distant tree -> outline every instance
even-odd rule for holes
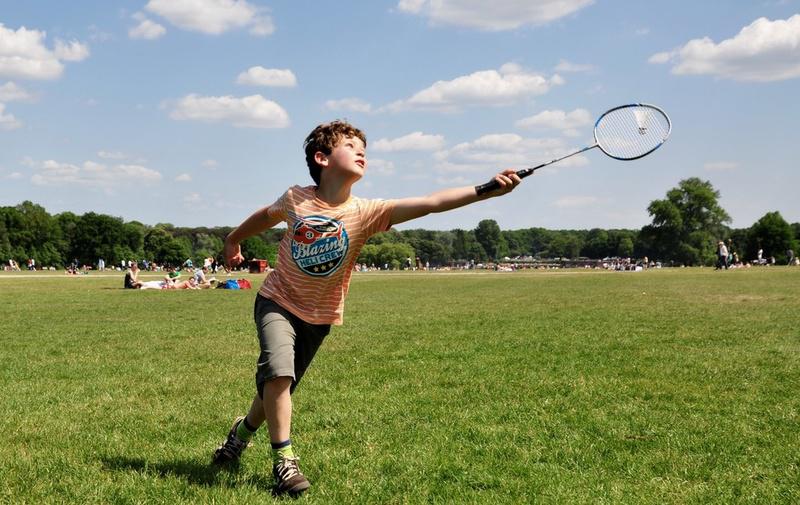
[[[7,264],[9,258],[11,260],[11,244],[9,238],[9,236],[5,222],[0,215],[0,264]]]
[[[599,259],[609,256],[609,233],[605,230],[596,228],[589,231],[581,253],[584,257]]]
[[[681,180],[678,187],[668,191],[665,199],[652,201],[647,210],[653,219],[652,224],[644,227],[641,232],[646,235],[654,250],[652,255],[663,260],[669,260],[688,265],[713,264],[717,239],[722,237],[726,229],[725,224],[731,220],[727,213],[718,203],[719,194],[708,181],[703,181],[698,178]]]
[[[795,238],[793,229],[784,219],[779,212],[769,212],[756,222],[750,229],[750,233],[749,240],[751,244],[757,244],[756,247],[760,246],[764,252],[764,257],[775,256],[777,263],[786,263],[786,251],[791,248],[797,255],[798,249],[798,242]]]
[[[453,248],[452,257],[454,261],[484,261],[487,257],[486,253],[481,245],[476,239],[473,231],[469,231],[456,228],[453,232],[453,239],[452,246]]]
[[[122,244],[129,249],[130,253],[129,259],[133,259],[140,260],[144,258],[144,237],[147,231],[147,227],[138,221],[124,223],[122,230]]]
[[[729,253],[736,253],[741,261],[745,261],[751,259],[755,259],[757,256],[757,251],[758,247],[750,244],[750,236],[749,229],[730,229],[726,240],[729,239],[733,245],[733,250]]]
[[[75,242],[76,231],[81,218],[76,214],[67,211],[53,216],[60,230],[64,239],[61,243],[61,254],[65,261],[69,262],[73,259],[81,255],[79,250],[77,250]]]
[[[477,227],[474,232],[476,240],[481,244],[489,259],[498,259],[507,253],[507,247],[499,226],[495,220],[487,219],[479,222]]]
[[[392,229],[391,230],[384,232],[377,233],[370,237],[366,243],[376,245],[384,243],[401,243],[405,241],[405,236],[396,230]]]
[[[379,244],[369,244],[364,246],[361,251],[357,260],[360,263],[381,268],[388,264],[392,268],[396,268],[400,265],[404,264],[407,258],[415,258],[415,251],[410,245],[403,243],[397,243],[386,242]]]
[[[633,239],[629,236],[622,236],[617,245],[617,250],[616,252],[618,257],[625,258],[633,256],[634,250],[634,244]]]
[[[202,264],[202,261],[206,258],[213,258],[222,252],[223,246],[223,240],[216,235],[204,231],[196,234],[193,246],[193,257],[198,264]]]
[[[67,262],[77,259],[80,265],[94,265],[99,258],[103,258],[108,265],[116,264],[123,260],[134,259],[129,256],[132,252],[127,248],[119,247],[126,244],[123,232],[123,219],[106,215],[89,212],[79,218],[71,241],[72,249],[75,254],[73,258],[67,258]],[[126,253],[127,257],[119,256]]]
[[[259,236],[254,236],[243,240],[241,244],[242,254],[247,262],[253,259],[267,259],[274,267],[274,257],[276,250],[274,244],[268,244]]]
[[[175,240],[169,231],[163,227],[151,228],[145,235],[144,240],[144,255],[159,264],[176,267],[182,265],[186,259],[191,257],[191,249],[185,240]]]
[[[513,257],[531,255],[531,234],[529,229],[522,229],[518,230],[503,231],[502,234],[507,245],[508,255]]]
[[[583,244],[581,237],[575,233],[564,231],[562,232],[558,232],[550,243],[548,250],[548,255],[552,257],[572,258],[576,258],[580,256],[580,252]]]
[[[400,232],[399,237],[414,250],[422,263],[428,263],[439,266],[440,265],[449,264],[453,258],[453,242],[454,238],[452,233],[444,231],[437,231],[416,229],[414,230],[407,230]],[[383,235],[393,236],[389,233]]]
[[[555,232],[542,228],[531,228],[529,231],[529,249],[532,255],[539,256],[547,255],[551,242],[555,236]]]

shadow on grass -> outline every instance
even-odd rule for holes
[[[231,478],[238,470],[238,465],[222,467],[207,463],[202,463],[195,460],[147,461],[141,458],[132,458],[121,456],[101,458],[101,463],[106,470],[113,471],[126,471],[152,475],[164,478],[173,477],[184,479],[190,484],[202,486],[222,486],[232,488],[243,485],[250,485],[265,489],[270,489],[274,495],[275,489],[271,478],[267,479],[256,475],[251,475],[244,478]]]

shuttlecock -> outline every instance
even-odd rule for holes
[[[646,135],[648,130],[648,126],[650,118],[650,110],[642,108],[637,108],[633,110],[634,114],[637,124],[640,135]]]

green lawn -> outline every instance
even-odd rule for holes
[[[300,501],[327,503],[800,503],[800,268],[779,267],[721,272],[701,268],[622,273],[580,271],[446,274],[355,274],[343,326],[333,330],[295,396],[294,442],[313,487]],[[268,503],[272,501],[268,438],[260,433],[238,469],[218,471],[209,465],[211,451],[225,436],[233,417],[244,413],[252,396],[256,354],[251,291],[136,291],[119,289],[123,277],[0,274],[0,503]]]

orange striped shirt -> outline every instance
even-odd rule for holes
[[[315,186],[289,188],[269,210],[269,216],[279,218],[287,223],[287,231],[279,245],[277,268],[266,277],[259,291],[261,295],[271,299],[301,319],[312,324],[342,324],[344,301],[347,294],[354,265],[364,244],[371,235],[389,229],[391,215],[395,204],[391,201],[363,199],[351,196],[343,205],[331,206],[316,197]]]

